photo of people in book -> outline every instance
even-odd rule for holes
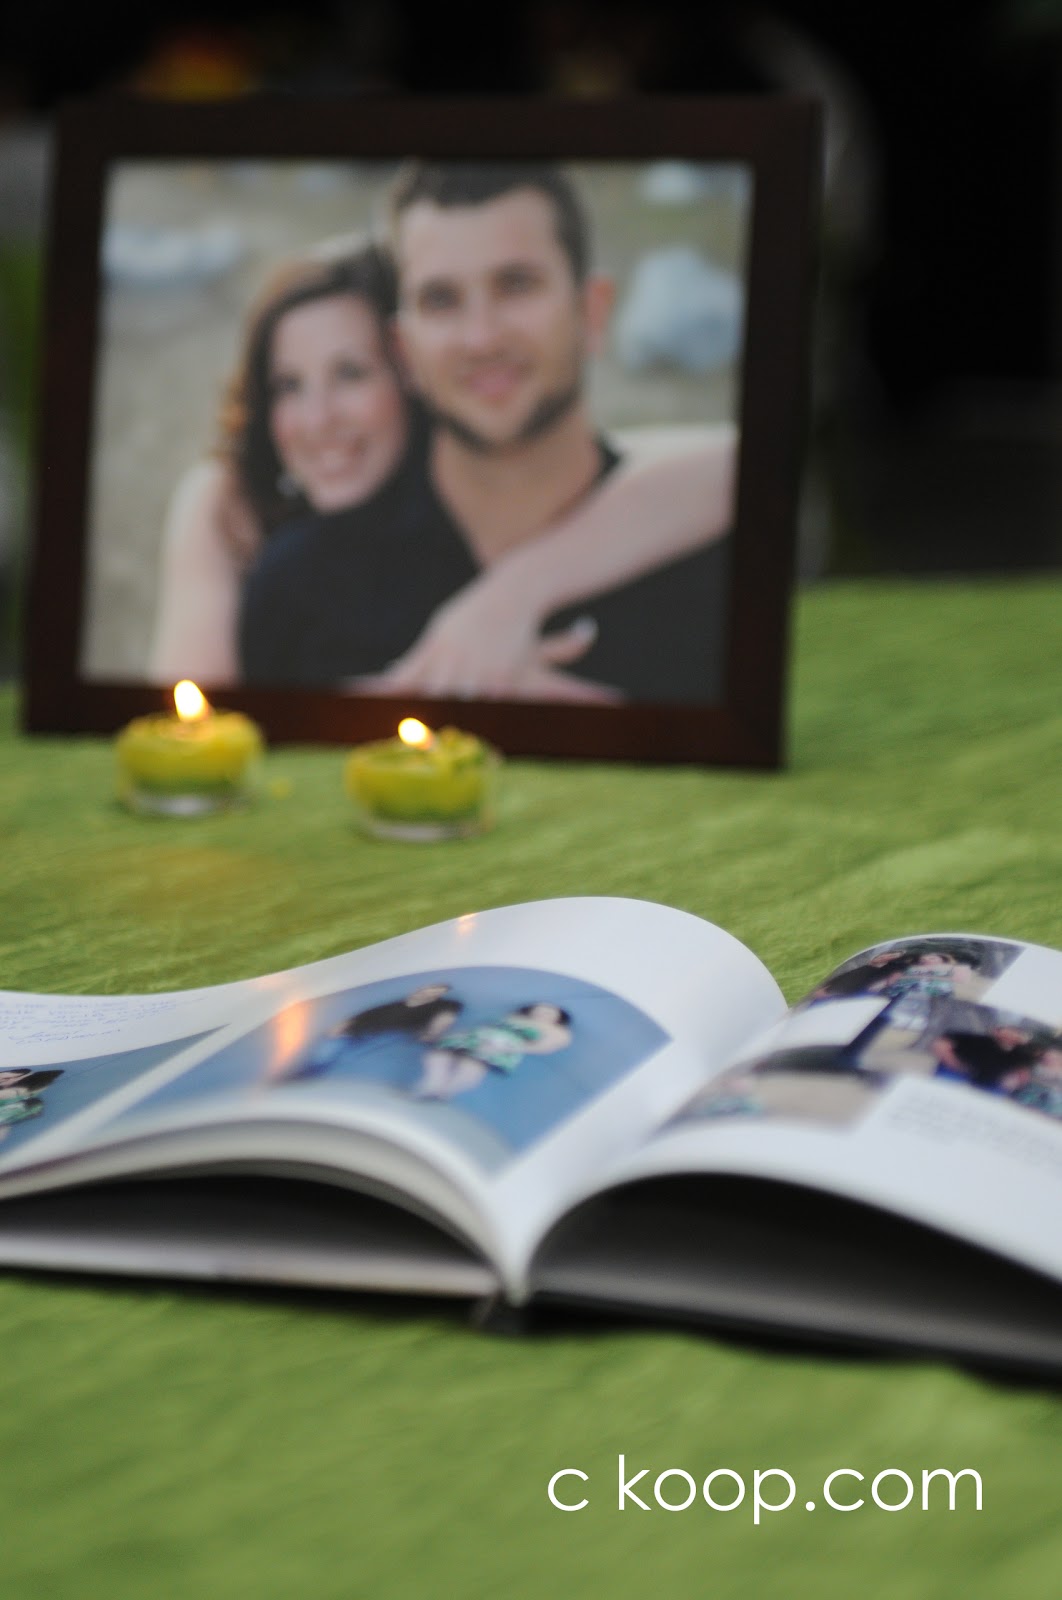
[[[383,1106],[440,1134],[489,1171],[498,1168],[606,1092],[670,1040],[664,1029],[634,1005],[602,987],[562,974],[512,967],[471,967],[395,977],[282,1009],[275,1017],[148,1094],[130,1114],[138,1118],[205,1097],[235,1096],[260,1108],[267,1099],[279,1114],[296,1094],[303,1109],[314,1103],[342,1112],[342,1107]]]
[[[862,994],[882,994],[891,1000],[952,996],[977,1000],[1016,958],[1019,948],[1011,943],[978,938],[965,941],[944,935],[880,945],[844,963],[806,999],[805,1004],[825,999],[845,998]]]
[[[739,439],[737,429],[752,188],[740,164],[415,161],[397,163],[121,162],[109,182],[102,254],[101,354],[89,541],[89,590],[81,667],[87,679],[322,687],[341,692],[612,703],[709,703],[720,698]]]
[[[196,1035],[162,1044],[146,1046],[104,1055],[64,1061],[62,1067],[12,1067],[0,1069],[0,1157],[5,1157],[42,1133],[50,1131],[89,1106],[132,1083],[196,1041]]]
[[[935,1000],[929,1004],[920,1033],[899,1043],[871,1024],[845,1046],[782,1048],[722,1075],[682,1111],[682,1117],[788,1117],[836,1126],[848,1126],[870,1109],[877,1097],[901,1076],[915,1075],[988,1093],[1057,1119],[1062,1119],[1062,1035],[1017,1014],[967,1002]]]
[[[849,960],[792,1011],[769,1053],[723,1074],[683,1110],[679,1120],[738,1116],[792,1118],[828,1126],[848,1126],[858,1120],[900,1075],[920,1075],[990,1092],[1056,1116],[1061,1115],[1062,1038],[1043,1025],[985,1003],[982,998],[1018,957],[1020,946],[1003,941],[936,937],[882,945]],[[852,1031],[838,1038],[835,1025],[850,1015],[856,1019]],[[855,1001],[881,999],[868,1015]],[[820,1038],[815,1038],[815,1022],[821,1019]]]
[[[0,1141],[8,1139],[12,1128],[40,1116],[46,1107],[42,1091],[52,1086],[63,1074],[61,1069],[47,1070],[34,1070],[26,1068],[0,1071]]]
[[[571,1018],[563,1008],[547,1002],[535,1002],[467,1028],[456,1026],[465,1005],[451,994],[450,984],[430,984],[414,991],[399,1002],[377,1006],[355,1014],[321,1041],[301,1062],[276,1069],[269,1075],[276,1081],[302,1081],[325,1074],[344,1058],[353,1042],[393,1035],[416,1041],[423,1046],[423,1073],[410,1092],[419,1099],[449,1100],[476,1087],[490,1070],[507,1076],[515,1072],[526,1055],[550,1055],[572,1044]]]

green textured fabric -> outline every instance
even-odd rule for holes
[[[270,1297],[12,1275],[0,1277],[0,1322],[7,1356],[0,1381],[0,1451],[7,1487],[0,1516],[0,1593],[23,1600],[152,1597],[480,1597],[710,1595],[712,1600],[871,1596],[876,1600],[1045,1600],[1058,1594],[1062,1541],[1057,1474],[1062,1413],[1057,1394],[975,1378],[941,1365],[772,1352],[667,1330],[623,1329],[515,1339],[478,1334],[445,1313],[320,1297]],[[1062,770],[1062,584],[1046,580],[998,584],[844,584],[813,592],[800,603],[790,769],[780,776],[537,762],[509,765],[497,831],[484,840],[432,847],[371,842],[354,833],[340,786],[340,751],[275,751],[269,771],[292,789],[243,816],[177,824],[129,817],[110,803],[111,753],[106,740],[20,740],[9,695],[0,734],[0,987],[109,993],[219,982],[325,956],[457,913],[516,900],[577,893],[634,895],[667,901],[724,924],[762,955],[792,999],[846,952],[901,932],[957,927],[1062,944],[1059,778]],[[616,1456],[663,1471],[785,1467],[798,1481],[795,1507],[754,1525],[748,1502],[731,1513],[616,1510]],[[985,1483],[982,1513],[960,1488],[960,1509],[831,1512],[817,1492],[830,1469],[883,1470],[975,1467]],[[546,1502],[549,1474],[571,1465],[590,1473],[590,1509],[564,1516]]]

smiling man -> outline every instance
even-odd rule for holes
[[[475,166],[410,168],[393,195],[394,234],[400,277],[399,346],[414,386],[436,425],[431,454],[432,479],[481,560],[488,561],[530,536],[583,496],[616,460],[594,434],[582,391],[586,361],[601,345],[614,295],[610,279],[588,273],[586,228],[570,185],[551,169]]]
[[[391,238],[400,284],[395,338],[407,376],[431,423],[423,498],[416,511],[429,548],[454,552],[454,590],[574,511],[605,481],[621,458],[594,426],[585,391],[589,364],[603,346],[615,296],[612,280],[592,270],[588,222],[572,183],[558,168],[537,163],[409,163],[397,177],[391,193]],[[588,620],[597,636],[570,671],[632,699],[665,702],[712,699],[721,678],[726,549],[712,544],[556,615],[550,624],[557,631]]]

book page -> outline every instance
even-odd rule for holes
[[[585,982],[599,986],[612,998],[608,1008],[588,1003],[571,1008],[570,1043],[540,1062],[552,1071],[536,1071],[536,1057],[526,1059],[522,1092],[528,1108],[542,1100],[562,1071],[585,1084],[591,1046],[599,1052],[600,1066],[593,1093],[581,1087],[568,1101],[565,1115],[544,1120],[539,1136],[495,1169],[488,1203],[504,1227],[505,1263],[515,1281],[523,1271],[540,1235],[581,1189],[623,1153],[637,1149],[652,1131],[759,1031],[784,1014],[784,998],[767,969],[743,945],[717,926],[661,906],[636,901],[598,902],[602,909],[585,928],[573,922],[552,964]]]
[[[712,1083],[694,1095],[616,1179],[702,1170],[779,1178],[841,1193],[938,1227],[1055,1275],[1062,1276],[1062,1238],[1054,1222],[1062,1202],[1062,953],[1014,942],[943,933],[889,942],[854,956],[776,1025],[751,1043]]]
[[[0,991],[0,1067],[49,1066],[124,1050],[166,1045],[230,1023],[263,980],[252,980],[193,990],[143,995],[98,996],[54,995]]]
[[[562,1209],[575,1181],[635,1146],[758,1029],[783,1013],[784,1001],[765,968],[730,935],[685,913],[644,902],[589,898],[536,903],[474,914],[271,979],[267,990],[242,997],[240,1020],[139,1071],[63,1117],[59,1082],[32,1090],[43,1109],[30,1124],[14,1110],[0,1149],[0,1175],[91,1150],[116,1150],[183,1129],[219,1149],[219,1128],[240,1129],[239,1149],[248,1150],[247,1129],[258,1130],[260,1151],[282,1156],[295,1126],[304,1151],[313,1126],[373,1137],[382,1151],[374,1178],[400,1168],[403,1187],[418,1183],[410,1158],[434,1174],[422,1198],[438,1207],[441,1180],[466,1219],[471,1205],[488,1218],[492,1253],[514,1260],[551,1210]],[[362,1166],[368,1158],[364,1137],[349,1144]],[[71,1062],[63,1071],[69,1083],[82,1076]]]

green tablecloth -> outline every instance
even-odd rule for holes
[[[325,1597],[710,1595],[713,1600],[872,1595],[877,1600],[1043,1600],[1058,1593],[1062,1556],[1058,1477],[1062,1406],[1046,1390],[1006,1386],[940,1366],[766,1352],[672,1331],[573,1332],[539,1339],[486,1338],[447,1316],[315,1297],[295,1299],[1,1276],[0,1442],[7,1486],[0,1521],[0,1594],[16,1597]],[[339,751],[277,751],[270,767],[292,790],[248,815],[175,825],[127,817],[108,800],[112,757],[106,741],[19,739],[12,695],[0,702],[0,987],[109,993],[212,983],[319,958],[457,913],[516,900],[582,892],[666,900],[724,924],[762,955],[792,998],[844,953],[900,932],[961,926],[1062,945],[1059,779],[1062,762],[1062,583],[1047,580],[984,585],[843,585],[812,592],[800,605],[790,771],[780,775],[527,763],[509,767],[499,829],[487,840],[430,848],[372,843],[353,834],[339,785]],[[616,1456],[640,1468],[689,1470],[787,1468],[799,1486],[795,1507],[755,1526],[748,1503],[731,1513],[616,1510]],[[817,1491],[831,1469],[878,1470],[975,1467],[985,1483],[981,1514],[960,1491],[960,1510],[826,1512]],[[591,1508],[573,1516],[550,1510],[544,1489],[551,1472],[573,1465],[591,1474]]]

